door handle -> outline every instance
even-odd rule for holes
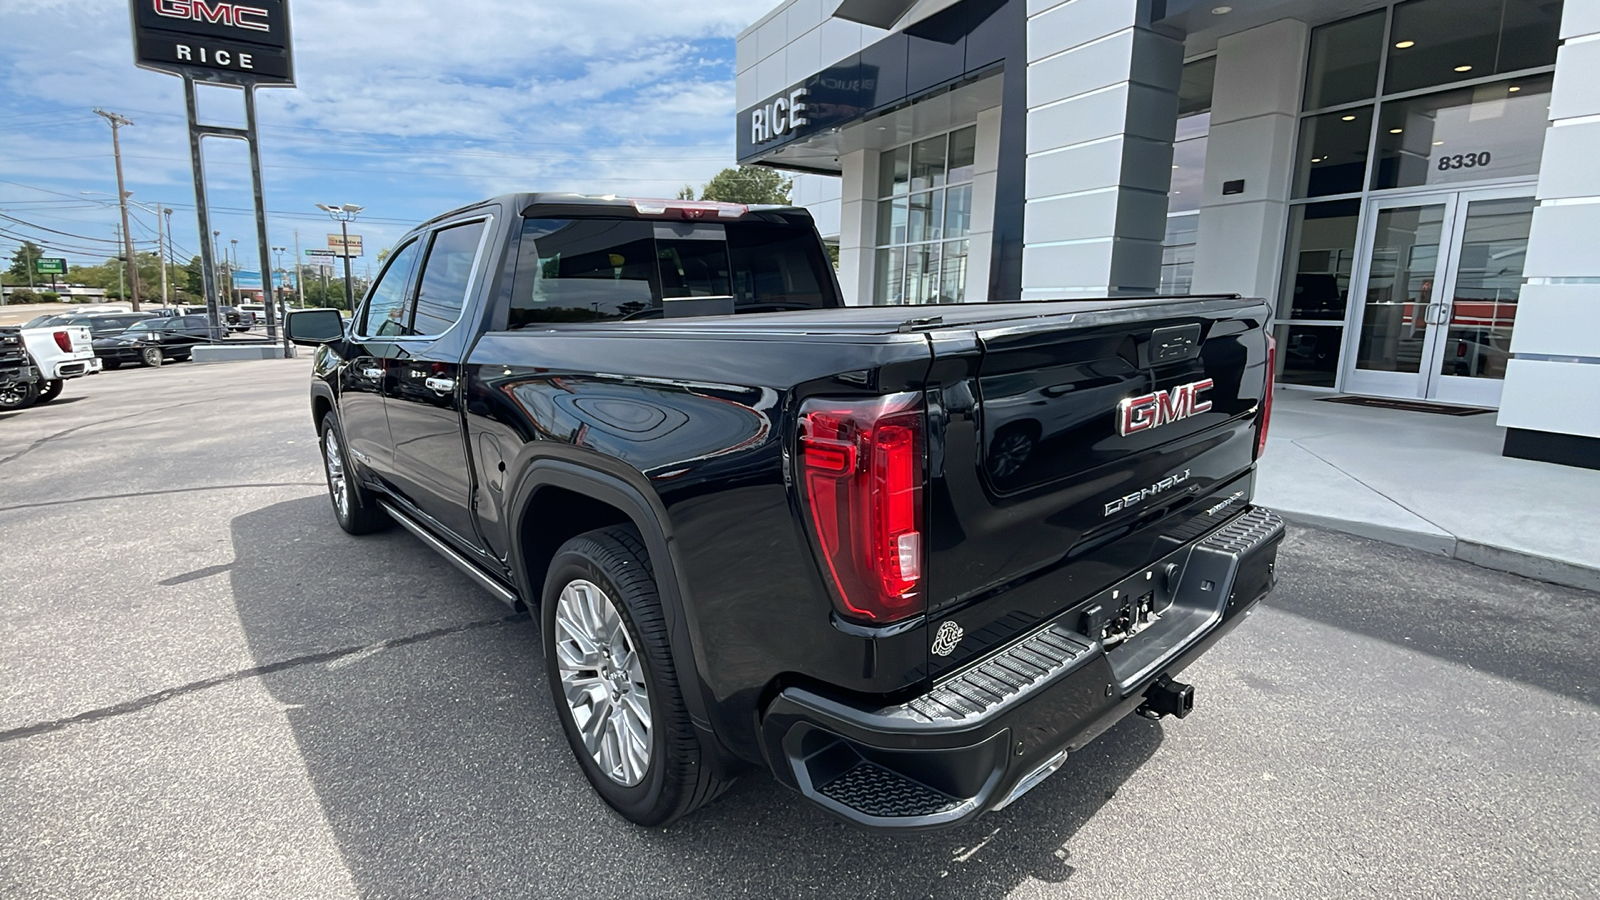
[[[369,367],[365,367],[360,369],[359,373],[362,377],[370,379],[379,379],[383,377],[384,373],[383,368]]]
[[[424,383],[427,388],[442,396],[453,392],[456,386],[456,382],[453,378],[433,377],[428,377]]]

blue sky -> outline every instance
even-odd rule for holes
[[[670,197],[686,182],[697,187],[734,159],[734,35],[770,7],[747,0],[444,0],[291,0],[298,87],[257,92],[269,233],[274,246],[323,248],[332,223],[313,207],[318,202],[354,203],[367,207],[353,231],[367,238],[358,271],[413,224],[477,199],[512,190],[557,190]],[[134,201],[172,207],[176,250],[182,259],[199,252],[180,79],[134,67],[127,0],[3,0],[0,4],[0,215],[0,254],[9,259],[22,235],[61,252],[75,264],[96,263],[113,253],[115,180],[109,126],[91,110],[103,106],[135,121],[121,132],[125,176]],[[214,228],[238,242],[240,268],[256,268],[247,156],[242,142],[208,140],[206,156]],[[237,90],[202,88],[201,118],[216,124],[242,126],[242,95]],[[154,250],[155,216],[135,208],[134,238]]]

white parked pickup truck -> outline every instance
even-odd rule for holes
[[[65,380],[100,373],[102,369],[102,361],[95,355],[90,327],[66,324],[23,328],[20,332],[25,348],[32,358],[41,375],[36,403],[44,403],[54,399],[62,392]]]

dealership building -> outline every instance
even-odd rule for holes
[[[799,172],[795,195],[840,250],[840,279],[851,304],[897,304],[1226,292],[1271,299],[1275,308],[1280,384],[1297,389],[1497,408],[1509,455],[1600,469],[1600,0],[922,0],[787,0],[741,34],[736,45],[739,161]]]

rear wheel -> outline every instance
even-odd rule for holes
[[[703,749],[685,710],[654,577],[639,532],[629,525],[586,533],[566,543],[555,555],[544,585],[542,615],[547,675],[559,717],[578,762],[597,793],[621,815],[638,825],[657,826],[676,820],[716,797],[731,781],[719,777]]]
[[[41,404],[47,403],[59,396],[63,390],[64,384],[64,379],[55,379],[44,382],[40,387],[36,403]]]
[[[33,381],[27,382],[14,382],[8,385],[0,386],[0,411],[16,411],[25,409],[33,405],[37,401],[38,393],[38,383]]]
[[[379,507],[373,494],[359,483],[344,451],[342,437],[334,416],[330,414],[323,417],[321,425],[321,446],[330,496],[338,524],[350,535],[363,535],[382,530],[390,524],[389,516]]]
[[[160,367],[164,361],[162,348],[156,347],[149,347],[143,349],[140,354],[140,365],[147,367]]]

